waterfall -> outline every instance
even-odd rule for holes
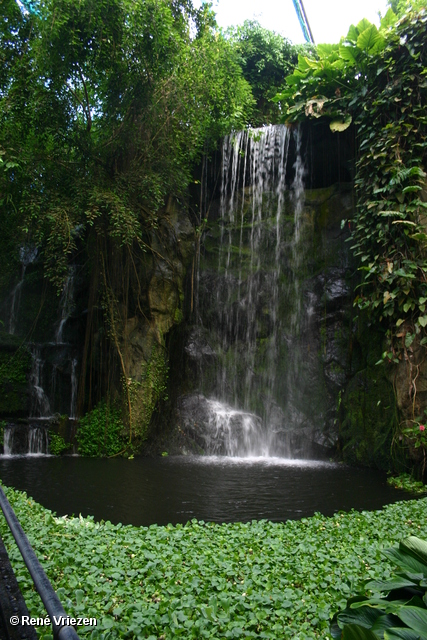
[[[28,434],[28,454],[35,454],[33,455],[42,454],[48,454],[48,442],[47,429],[40,427],[37,427],[29,429]]]
[[[70,419],[76,419],[77,391],[78,380],[76,375],[77,365],[77,359],[73,358],[71,362],[71,394],[70,411],[69,415]]]
[[[11,426],[8,426],[4,427],[4,444],[3,442],[4,455],[12,455],[13,447],[13,438],[14,430]]]
[[[32,365],[30,375],[30,417],[46,418],[52,415],[49,399],[43,387],[44,383],[43,377],[44,361],[41,355],[41,348],[37,345],[31,345]]]
[[[20,306],[22,289],[24,282],[27,266],[32,263],[33,263],[37,256],[38,252],[37,248],[24,245],[20,247],[19,253],[19,257],[21,264],[21,278],[12,291],[11,296],[11,300],[9,322],[9,334],[15,334],[17,318]]]
[[[259,330],[258,304],[260,289],[265,290],[267,306],[264,315],[268,315],[272,330],[266,354],[266,391],[270,397],[274,386],[277,333],[279,329],[278,319],[281,236],[281,219],[284,212],[285,179],[290,135],[286,126],[271,126],[265,128],[242,132],[225,138],[223,146],[222,180],[220,210],[220,227],[221,231],[218,272],[221,280],[216,292],[217,305],[220,310],[220,318],[222,351],[232,363],[231,367],[218,367],[218,382],[220,397],[246,409],[250,408],[256,385],[255,363]],[[267,265],[263,263],[261,254],[267,250],[274,259]],[[245,361],[244,382],[242,389],[241,354]],[[239,337],[244,343],[244,354],[239,353],[243,347]]]
[[[210,455],[242,456],[247,457],[252,456],[269,455],[269,449],[264,435],[261,419],[256,415],[234,409],[219,401],[208,400],[209,421],[205,439],[205,451]]]
[[[30,425],[29,426],[8,424],[4,427],[4,456],[19,455],[44,455],[48,454],[48,431],[45,427]]]
[[[68,275],[64,285],[60,302],[61,316],[56,332],[55,341],[58,345],[64,342],[63,335],[64,328],[73,311],[75,306],[74,301],[75,265],[69,267]]]
[[[9,334],[14,334],[16,329],[16,321],[19,308],[20,304],[22,287],[23,286],[26,268],[26,265],[22,265],[21,278],[20,280],[14,288],[11,295],[11,308],[9,322]]]
[[[291,132],[286,126],[278,125],[236,133],[224,138],[222,154],[220,202],[215,228],[213,221],[210,235],[218,238],[216,275],[212,266],[203,267],[199,280],[205,279],[203,300],[199,301],[200,325],[208,331],[217,355],[213,375],[209,366],[202,369],[201,391],[208,397],[209,413],[205,450],[210,453],[221,451],[227,455],[289,455],[289,429],[295,425],[299,414],[293,388],[296,383],[300,360],[298,341],[306,320],[304,294],[300,282],[305,260],[301,242],[304,235],[304,167],[300,129]],[[291,148],[293,160],[288,166]]]

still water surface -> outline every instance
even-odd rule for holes
[[[25,491],[44,506],[61,515],[93,515],[96,520],[104,519],[116,523],[139,525],[184,523],[193,518],[206,521],[223,522],[249,521],[255,519],[282,521],[310,516],[317,511],[328,516],[339,510],[372,510],[380,508],[386,504],[414,497],[407,493],[395,490],[386,484],[386,474],[374,470],[349,468],[342,465],[311,461],[285,460],[276,458],[244,459],[201,457],[175,457],[155,459],[91,459],[75,457],[0,457],[0,477],[3,483]]]

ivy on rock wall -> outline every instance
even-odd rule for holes
[[[427,11],[421,8],[417,11],[406,11],[398,21],[391,8],[384,17],[379,28],[365,20],[351,26],[346,37],[337,45],[318,45],[316,57],[300,56],[297,68],[287,79],[288,88],[276,97],[289,120],[296,121],[308,118],[328,118],[332,130],[338,134],[353,123],[358,145],[356,184],[357,207],[353,220],[349,221],[351,232],[351,248],[359,261],[360,283],[356,292],[355,303],[369,314],[372,321],[381,323],[387,335],[386,348],[380,359],[392,364],[398,404],[407,423],[418,425],[422,420],[427,398],[423,398],[425,349],[427,342],[427,206],[426,173],[427,143],[426,139],[427,55],[426,39]]]

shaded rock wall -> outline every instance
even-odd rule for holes
[[[269,261],[263,262],[263,268],[254,276],[259,278],[258,296],[255,301],[257,321],[257,353],[255,359],[256,392],[245,409],[265,417],[265,406],[268,401],[267,428],[277,433],[277,453],[283,453],[282,442],[290,442],[294,453],[301,453],[304,447],[312,452],[334,449],[339,433],[338,405],[355,367],[349,347],[354,329],[352,315],[352,283],[354,268],[349,261],[347,224],[342,228],[341,221],[350,218],[354,204],[351,184],[340,184],[324,189],[306,190],[301,230],[301,258],[298,262],[299,294],[301,298],[300,317],[296,334],[290,326],[295,303],[286,297],[296,289],[284,285],[279,305],[281,320],[273,394],[269,396],[268,379],[263,368],[272,364],[265,355],[271,344],[273,329],[271,318],[266,314],[268,289],[262,282],[268,278]],[[219,218],[213,214],[201,246],[199,282],[199,319],[194,325],[187,325],[184,348],[185,390],[190,395],[219,398],[221,391],[219,378],[228,367],[229,375],[238,375],[244,384],[245,325],[235,328],[233,320],[239,310],[233,308],[239,301],[230,299],[230,337],[226,344],[222,343],[220,326],[224,302],[219,293],[226,288],[222,278],[234,279],[235,289],[245,287],[244,279],[255,275],[241,275],[240,286],[237,272],[230,269],[225,273],[218,269]],[[292,217],[285,219],[281,258],[285,266],[282,271],[283,279],[287,277],[286,263],[289,259],[294,222]],[[188,400],[179,402],[178,425],[192,439],[195,431],[190,428],[191,419],[186,408],[195,404]],[[243,399],[244,391],[237,386],[237,397]],[[199,447],[202,440],[195,438]],[[229,362],[236,358],[242,362]]]

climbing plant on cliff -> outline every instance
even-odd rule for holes
[[[416,396],[416,379],[425,354],[427,318],[427,207],[426,174],[427,143],[426,139],[427,57],[426,38],[427,10],[408,11],[398,20],[390,8],[378,29],[366,20],[351,26],[346,37],[338,45],[318,45],[316,58],[300,56],[297,68],[287,79],[287,89],[275,98],[282,106],[285,120],[299,121],[305,118],[328,118],[332,132],[341,132],[354,123],[358,149],[356,181],[357,209],[351,223],[351,246],[359,261],[361,281],[356,292],[356,304],[384,324],[389,342],[382,359],[395,363],[407,360],[409,375],[407,403],[414,419],[419,409]]]

